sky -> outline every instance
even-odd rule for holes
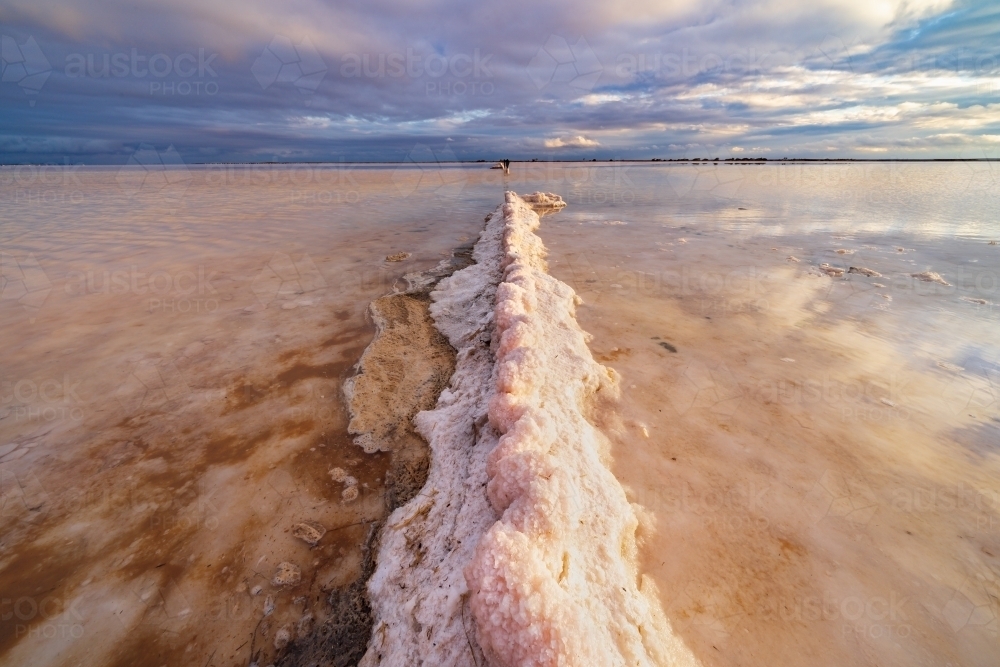
[[[994,0],[637,0],[476,1],[442,0],[0,0],[3,75],[0,79],[0,164],[124,164],[139,151],[151,149],[185,163],[535,159],[539,160],[762,157],[861,158],[1000,158],[1000,4]]]

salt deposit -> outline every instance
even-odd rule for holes
[[[460,665],[483,663],[465,612],[468,593],[462,570],[470,562],[475,545],[495,519],[484,491],[487,480],[484,460],[498,439],[485,418],[494,362],[490,347],[493,325],[493,300],[501,275],[503,217],[497,212],[487,218],[487,225],[473,251],[474,264],[443,280],[432,294],[431,313],[436,325],[457,351],[455,369],[449,386],[441,393],[435,409],[418,413],[415,422],[431,449],[431,463],[422,492],[390,515],[382,532],[376,568],[367,585],[375,624],[368,649],[360,664],[364,667],[413,664]]]
[[[458,352],[455,374],[434,410],[418,413],[415,423],[433,451],[429,475],[422,493],[391,515],[382,534],[376,570],[368,585],[375,621],[370,647],[361,665],[441,664],[546,665],[621,665],[696,664],[692,655],[671,632],[650,580],[640,577],[635,563],[637,516],[603,458],[607,443],[584,416],[587,403],[597,392],[617,393],[615,374],[594,361],[575,318],[576,295],[570,287],[546,274],[543,245],[534,232],[540,221],[532,207],[553,197],[540,194],[523,198],[507,192],[505,204],[490,216],[473,254],[477,263],[443,281],[432,295],[434,323]]]
[[[502,436],[487,460],[489,501],[500,517],[481,540],[466,574],[477,637],[492,665],[641,665],[694,663],[694,658],[672,635],[650,580],[640,579],[635,565],[637,516],[601,456],[606,443],[584,415],[587,400],[597,392],[617,392],[616,374],[595,362],[586,344],[587,337],[575,320],[575,307],[581,301],[570,287],[546,274],[542,241],[532,232],[540,225],[537,215],[511,192],[504,207],[504,282],[498,287],[493,342],[497,357],[493,378],[496,385],[489,404],[489,422]]]
[[[535,209],[553,208],[560,209],[567,205],[560,195],[551,193],[537,192],[536,193],[524,195],[521,199],[527,204]]]

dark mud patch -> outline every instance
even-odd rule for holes
[[[278,667],[297,667],[316,665],[343,667],[355,665],[360,661],[366,650],[373,622],[372,612],[368,601],[366,587],[367,581],[374,571],[374,555],[377,549],[377,536],[381,524],[372,524],[363,549],[361,576],[348,585],[331,591],[326,600],[329,618],[303,640],[293,643],[277,662]]]

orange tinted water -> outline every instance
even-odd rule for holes
[[[614,441],[615,473],[646,511],[644,557],[674,627],[705,664],[989,664],[998,651],[1000,374],[997,328],[998,186],[990,164],[693,166],[616,164],[514,165],[505,185],[518,191],[553,190],[570,202],[567,210],[544,218],[540,234],[550,250],[550,271],[584,296],[578,316],[597,358],[623,374],[623,401],[605,423]],[[364,314],[369,302],[477,237],[484,216],[500,202],[504,176],[480,167],[200,167],[149,175],[94,169],[0,171],[4,284],[0,302],[0,474],[2,478],[0,661],[5,664],[246,664],[281,628],[322,607],[319,597],[358,576],[368,523],[381,515],[385,455],[367,455],[349,443],[339,387],[373,334]],[[361,498],[345,505],[328,469],[346,468],[362,485]],[[291,526],[308,519],[330,530],[315,550],[291,536]],[[269,581],[282,560],[302,568],[302,587],[277,589]],[[950,286],[911,277],[936,271]],[[818,270],[822,263],[846,270],[838,279]],[[413,253],[402,264],[383,261],[396,251]],[[846,271],[852,266],[876,270],[882,279]]]

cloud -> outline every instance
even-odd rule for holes
[[[564,0],[542,3],[513,0],[504,5],[437,0],[432,7],[406,0],[376,0],[370,3],[327,3],[320,0],[247,0],[236,13],[225,0],[150,0],[137,10],[124,0],[6,0],[0,7],[0,31],[15,44],[36,43],[52,69],[43,87],[28,98],[10,76],[0,83],[0,162],[76,162],[124,164],[141,143],[163,150],[172,145],[189,165],[204,160],[400,160],[417,143],[440,149],[447,143],[458,159],[533,157],[536,151],[586,149],[594,157],[668,157],[682,154],[669,146],[697,145],[713,155],[730,155],[738,145],[750,152],[847,157],[882,146],[892,155],[951,156],[954,145],[930,138],[958,133],[973,143],[1000,133],[1000,6],[990,0],[821,0],[805,4],[791,0],[732,1]],[[154,59],[163,76],[148,73]]]
[[[544,147],[549,149],[570,148],[590,148],[600,146],[599,142],[587,138],[581,135],[577,135],[569,138],[559,138],[545,139],[543,143]]]

